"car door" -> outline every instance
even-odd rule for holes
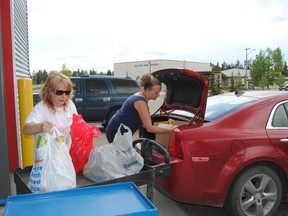
[[[83,87],[83,83],[81,79],[77,79],[73,78],[74,79],[71,79],[73,86],[73,95],[74,93],[73,101],[77,109],[77,112],[83,116],[84,117],[85,117],[84,113],[83,102],[83,90],[82,92]]]
[[[267,126],[267,133],[271,141],[275,146],[278,150],[283,159],[284,163],[285,161],[286,166],[288,166],[288,101],[286,101],[278,104],[274,107],[269,118]]]
[[[110,90],[108,86],[108,80],[104,79],[85,79],[83,88],[84,92],[83,103],[84,108],[85,118],[86,120],[101,121],[105,118],[109,109],[109,107],[113,106],[114,100]]]

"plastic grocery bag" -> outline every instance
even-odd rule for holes
[[[83,172],[84,176],[96,182],[102,182],[134,174],[139,173],[144,165],[144,160],[140,154],[133,148],[132,143],[132,134],[131,130],[127,127],[125,125],[121,124],[115,136],[113,143],[104,145],[94,149],[91,151],[90,156],[88,162],[85,166]]]
[[[101,132],[98,127],[94,125],[90,125],[86,123],[81,114],[73,114],[73,119],[72,123],[70,127],[71,131],[72,144],[69,152],[72,159],[72,162],[74,166],[76,173],[78,173],[82,172],[84,167],[88,161],[90,153],[94,148],[93,139],[94,138],[96,138],[101,135]]]
[[[52,127],[51,134],[47,133],[42,133],[37,136],[36,144],[35,161],[31,171],[28,185],[32,193],[52,191],[69,189],[76,187],[76,175],[69,153],[69,151],[65,143],[65,136],[59,132],[59,131],[56,127]]]

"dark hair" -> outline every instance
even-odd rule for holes
[[[143,75],[142,76],[140,80],[140,86],[144,88],[145,91],[147,89],[151,90],[153,86],[158,85],[162,86],[161,85],[161,82],[156,78],[150,74],[148,73]]]

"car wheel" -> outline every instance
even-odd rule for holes
[[[288,86],[286,86],[285,89],[285,91],[288,91]]]
[[[247,216],[271,216],[275,214],[280,204],[282,197],[282,186],[281,181],[279,177],[275,171],[268,167],[264,166],[255,166],[243,172],[236,180],[229,192],[225,206],[226,209],[230,215]]]

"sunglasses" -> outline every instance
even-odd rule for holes
[[[64,94],[65,92],[65,95],[69,95],[71,91],[67,90],[65,91],[61,90],[57,90],[56,89],[55,94],[59,96]]]

